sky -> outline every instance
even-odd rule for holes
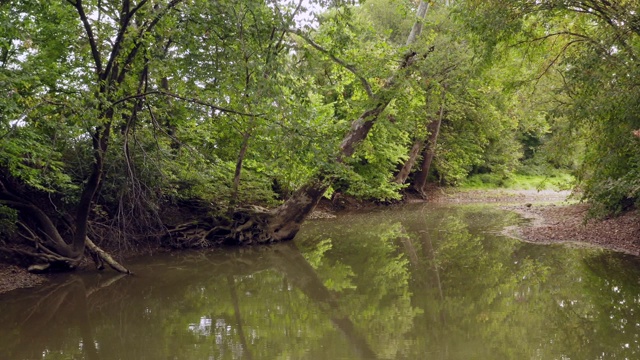
[[[311,0],[302,0],[302,6],[307,10],[296,15],[295,20],[299,27],[309,26],[314,27],[317,23],[313,14],[315,12],[319,12],[322,8],[317,4],[311,3]]]

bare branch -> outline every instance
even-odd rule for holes
[[[555,65],[560,58],[566,51],[570,46],[576,43],[583,42],[585,42],[585,40],[574,40],[569,42],[568,42],[562,49],[546,67],[542,73],[540,73],[536,80],[536,85],[546,73],[548,73],[551,68]]]
[[[129,7],[129,1],[124,1],[120,16],[120,27],[117,34],[115,42],[113,44],[111,52],[105,71],[103,75],[102,80],[106,80],[109,76],[115,64],[115,62],[120,53],[121,48],[124,41],[124,37],[127,30],[130,22],[133,17],[134,13],[130,12]]]
[[[87,237],[85,239],[86,246],[89,251],[93,253],[106,263],[113,269],[121,273],[126,274],[133,274],[131,271],[123,266],[102,249],[94,243]]]
[[[97,43],[91,25],[88,20],[82,4],[82,0],[77,0],[74,2],[70,0],[66,0],[75,7],[79,15],[82,22],[90,44],[92,56],[94,60],[96,67],[96,71],[99,76],[103,75],[102,74],[102,64],[101,57],[99,52]]]
[[[25,224],[21,221],[17,221],[17,225],[19,226],[31,236],[29,236],[25,235],[19,232],[17,233],[24,239],[34,243],[37,249],[38,240],[38,236]]]
[[[158,122],[151,108],[147,103],[146,105],[147,109],[150,115],[153,125],[162,131],[163,133],[174,141],[182,146],[187,147],[190,151],[194,152],[198,152],[198,151],[189,145],[182,142],[175,136],[169,133],[162,128]],[[156,138],[156,144],[157,142],[157,138],[155,135],[155,131],[154,133],[154,138]],[[158,146],[157,144],[158,148],[160,148],[159,144]]]
[[[598,46],[599,47],[604,50],[607,50],[600,43],[590,37],[586,35],[569,31],[558,31],[560,32],[551,33],[544,36],[539,37],[532,39],[520,41],[511,46],[517,46],[522,45],[527,43],[543,41],[552,37],[567,36],[576,37],[582,39],[586,42],[588,42]]]

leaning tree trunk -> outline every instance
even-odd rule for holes
[[[421,167],[414,178],[412,186],[417,192],[425,197],[427,179],[430,171],[432,162],[435,155],[435,150],[441,124],[444,114],[444,101],[445,93],[443,90],[443,99],[438,117],[430,122],[427,127],[429,134],[426,145],[423,151],[423,159]]]
[[[213,218],[180,225],[168,230],[168,236],[173,245],[178,247],[207,246],[214,243],[241,245],[284,241],[293,239],[299,230],[301,225],[316,206],[332,182],[332,175],[320,173],[317,177],[297,191],[279,207],[271,211],[255,207],[236,209],[233,215],[226,218]],[[365,80],[361,79],[370,94],[372,106],[364,111],[352,124],[350,129],[342,140],[339,153],[334,161],[341,164],[354,153],[357,146],[364,140],[379,117],[393,99],[392,90],[398,85],[397,77],[405,70],[411,67],[416,60],[418,54],[410,49],[405,54],[396,73],[388,79],[378,94],[372,94]],[[422,21],[426,15],[428,4],[421,0],[418,11],[418,18],[407,41],[407,45],[412,45],[421,31]],[[353,71],[353,67],[332,56],[333,60]],[[305,38],[315,48],[324,51],[320,46]]]
[[[299,230],[301,225],[307,217],[314,209],[331,183],[331,177],[322,176],[299,190],[274,212],[266,229],[271,241],[280,241],[293,239]],[[387,80],[380,92],[373,96],[374,105],[362,113],[352,124],[350,130],[345,136],[340,145],[340,151],[335,162],[342,163],[347,158],[352,156],[358,146],[367,136],[372,127],[394,97],[389,96],[389,90],[396,86],[396,77],[400,71],[410,67],[415,62],[416,52],[410,50],[405,54],[397,73]],[[426,15],[429,5],[426,1],[421,1],[418,10],[418,18],[407,40],[407,46],[412,45],[422,30],[422,21]]]
[[[424,139],[419,139],[414,142],[408,158],[405,162],[403,166],[396,176],[394,182],[398,184],[404,184],[406,181],[415,163],[420,152],[424,145]]]
[[[266,230],[269,235],[270,241],[280,241],[293,239],[299,230],[301,225],[307,217],[314,209],[331,183],[331,177],[322,175],[299,190],[274,212]],[[382,96],[375,96],[375,105],[365,111],[353,122],[350,130],[343,139],[340,145],[340,151],[335,161],[341,164],[347,158],[353,155],[357,147],[367,136],[374,124],[393,98],[385,93],[395,86],[395,76],[392,76],[385,84],[381,92]],[[410,67],[415,62],[416,52],[408,52],[405,56],[399,70]]]

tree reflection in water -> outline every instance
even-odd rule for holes
[[[450,208],[423,205],[309,222],[295,242],[267,247],[220,250],[209,253],[184,253],[143,258],[131,266],[138,276],[117,278],[87,274],[67,277],[42,288],[0,295],[0,359],[265,359],[282,358],[305,359],[457,359],[480,358],[502,359],[593,358],[638,358],[640,286],[637,281],[640,272],[637,259],[599,251],[553,246],[536,246],[495,235],[502,228],[519,220],[511,215],[487,208],[460,207]]]

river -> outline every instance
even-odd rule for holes
[[[223,249],[201,252],[175,252],[135,258],[128,262],[136,276],[120,276],[108,271],[55,276],[46,286],[0,294],[0,359],[138,359],[519,359],[640,359],[640,259],[597,249],[529,244],[500,235],[503,228],[524,221],[516,215],[490,206],[471,205],[461,206],[422,204],[409,205],[341,215],[337,218],[308,221],[294,242],[260,247]]]

